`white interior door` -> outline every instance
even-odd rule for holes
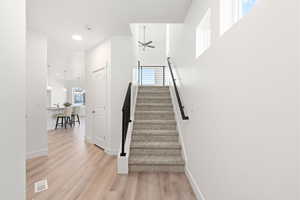
[[[105,148],[106,144],[107,122],[106,102],[107,96],[107,83],[106,68],[100,68],[92,72],[93,79],[92,84],[92,90],[93,106],[92,115],[93,113],[92,120],[92,131],[94,143],[98,146],[102,148]]]

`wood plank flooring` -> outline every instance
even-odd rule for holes
[[[117,161],[115,156],[108,155],[101,149],[93,145],[86,143],[84,139],[84,123],[80,128],[66,129],[60,129],[49,133],[49,156],[36,158],[27,161],[27,200],[121,200],[194,200],[196,199],[189,183],[184,173],[131,173],[128,175],[117,175],[116,170]],[[34,183],[43,179],[48,179],[49,190],[38,193],[34,193]]]

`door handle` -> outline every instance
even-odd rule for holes
[[[92,114],[95,114],[97,112],[94,110],[93,109]]]

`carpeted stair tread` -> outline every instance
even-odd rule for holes
[[[175,112],[173,110],[173,106],[170,102],[170,104],[164,104],[160,103],[156,104],[154,103],[152,104],[137,104],[136,107],[135,111],[137,112],[140,111],[171,111]]]
[[[158,124],[162,123],[162,124],[166,123],[171,124],[176,124],[176,121],[174,120],[134,120],[134,123],[141,123],[154,124]]]
[[[153,96],[149,97],[145,96],[140,96],[136,99],[140,100],[138,99],[147,99],[147,100],[151,99],[149,100],[153,99],[157,100],[155,99],[162,100],[164,99],[171,100],[171,97],[159,96]]]
[[[169,90],[145,90],[141,91],[137,94],[140,95],[149,95],[153,94],[158,95],[165,95],[169,94],[168,95],[170,94]]]
[[[184,165],[129,165],[129,171],[132,172],[147,172],[152,173],[165,172],[180,173],[184,173]]]
[[[179,141],[179,137],[176,135],[169,135],[165,136],[159,135],[141,135],[133,134],[132,137],[132,141],[136,142],[139,141],[143,141],[148,142],[155,141],[159,142],[168,141],[172,141],[176,142],[176,141],[178,142]]]
[[[142,130],[146,129],[151,130],[176,130],[176,121],[174,120],[168,120],[165,119],[161,120],[135,120],[133,123],[133,129],[136,130]]]
[[[179,132],[172,130],[133,130],[133,135],[148,135],[152,136],[150,135],[159,136],[172,136],[176,135],[177,137],[178,133]]]
[[[175,155],[176,156],[170,155],[166,155],[162,156],[156,155],[134,155],[129,158],[129,164],[136,165],[184,165],[184,161],[181,156]]]
[[[182,155],[181,153],[181,149],[153,149],[155,148],[149,149],[147,149],[143,148],[145,149],[135,148],[131,148],[130,151],[130,156],[139,155],[161,155],[159,156],[168,155],[176,155],[180,156]]]
[[[158,149],[181,149],[181,147],[179,143],[175,141],[132,141],[131,144],[131,148],[145,148],[149,149],[153,148]]]
[[[169,86],[139,86],[139,91],[146,89],[169,89]]]
[[[161,106],[159,107],[166,106],[173,106],[172,103],[138,103],[135,105],[140,106]]]
[[[172,111],[136,111],[135,114],[135,118],[143,120],[174,120],[175,118],[174,112]]]
[[[135,114],[174,114],[174,112],[172,111],[135,111]]]

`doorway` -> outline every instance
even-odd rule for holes
[[[89,86],[88,103],[89,101],[90,112],[87,114],[89,122],[88,125],[91,127],[87,127],[93,143],[99,147],[104,149],[107,145],[107,139],[106,135],[107,131],[107,67],[102,67],[92,71],[91,76],[91,81]]]

